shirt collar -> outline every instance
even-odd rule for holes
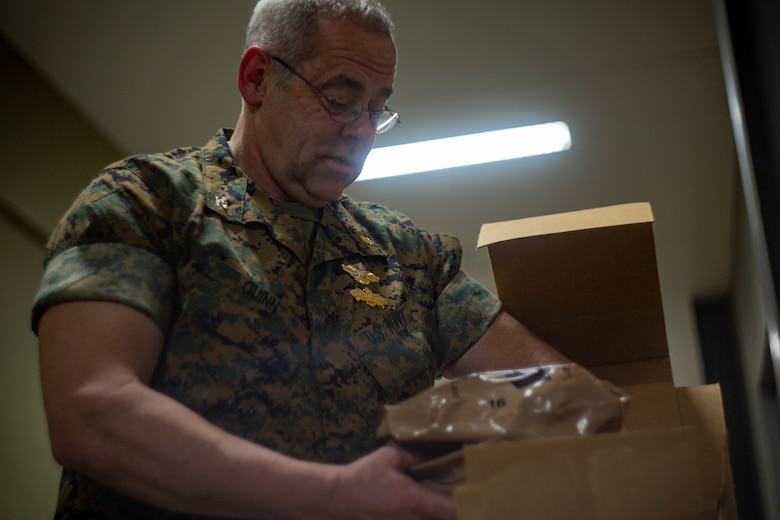
[[[201,150],[201,157],[205,179],[206,205],[229,221],[237,223],[258,222],[266,224],[279,241],[286,242],[287,230],[293,219],[237,166],[227,143],[234,130],[223,128]],[[316,241],[313,261],[318,262],[353,256],[386,256],[381,247],[360,222],[346,209],[345,204],[353,205],[347,195],[338,200],[325,206]]]
[[[244,216],[249,180],[237,166],[233,158],[228,145],[228,140],[233,131],[229,129],[221,129],[201,150],[201,160],[203,167],[206,197],[205,203],[208,207],[228,220],[234,222],[244,222]]]

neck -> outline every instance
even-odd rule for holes
[[[280,201],[287,201],[291,200],[272,177],[260,153],[258,146],[254,143],[256,135],[246,121],[248,118],[243,117],[242,113],[230,138],[228,145],[234,160],[241,170],[271,197]]]

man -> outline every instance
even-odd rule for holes
[[[380,205],[356,203],[341,193],[359,174],[376,134],[397,125],[398,115],[385,107],[393,88],[396,59],[390,18],[374,0],[261,0],[254,11],[237,77],[244,105],[234,130],[221,131],[204,147],[129,158],[102,171],[76,201],[50,240],[46,271],[33,313],[33,326],[39,335],[41,379],[54,456],[63,466],[58,518],[171,518],[205,516],[278,519],[455,518],[454,502],[413,482],[405,471],[420,460],[375,438],[382,403],[396,402],[430,386],[436,375],[455,376],[480,370],[566,361],[499,308],[501,302],[460,270],[460,245],[452,238],[432,235],[413,226],[407,218]]]

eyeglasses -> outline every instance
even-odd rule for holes
[[[359,98],[345,97],[332,98],[299,73],[290,65],[278,57],[271,55],[271,58],[300,79],[310,88],[328,102],[328,112],[331,119],[335,122],[345,124],[357,120],[364,111],[368,112],[369,120],[373,125],[375,134],[386,134],[401,122],[399,114],[385,107],[381,110],[363,109]]]

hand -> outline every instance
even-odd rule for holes
[[[453,499],[424,487],[416,482],[407,475],[408,468],[423,461],[418,457],[397,447],[386,446],[348,465],[339,467],[331,503],[339,518],[361,520],[395,519],[402,520],[455,520],[457,516],[456,506]]]

